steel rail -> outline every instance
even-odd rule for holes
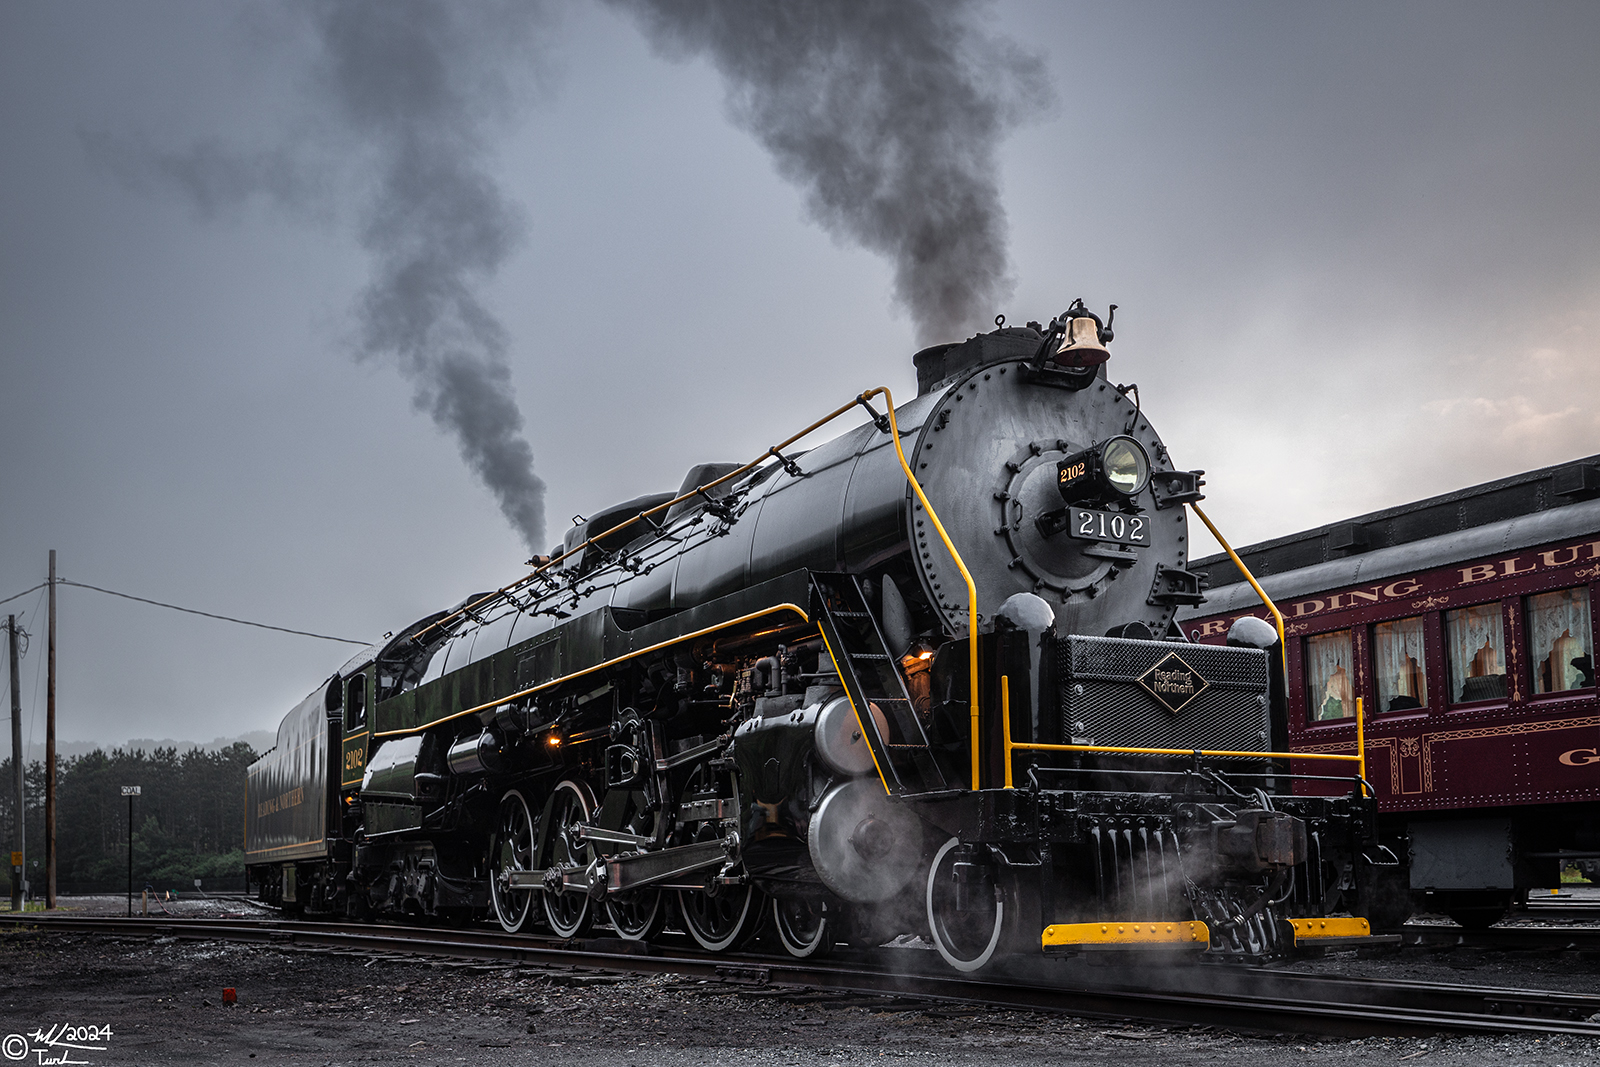
[[[604,937],[568,942],[487,931],[250,919],[244,920],[65,916],[32,914],[0,917],[11,928],[231,941],[372,954],[488,960],[540,968],[645,974],[672,973],[738,984],[788,986],[988,1005],[992,1007],[1281,1033],[1400,1036],[1446,1033],[1556,1033],[1600,1037],[1600,1023],[1586,1021],[1600,1012],[1600,996],[1532,990],[1324,977],[1268,969],[1206,965],[1184,967],[1150,966],[1139,975],[1147,984],[1105,978],[1109,969],[1018,958],[987,976],[949,974],[931,953],[902,950],[852,951],[822,962],[743,954],[711,954],[667,944],[638,945]]]
[[[1479,930],[1469,930],[1453,926],[1437,926],[1411,923],[1404,926],[1402,932],[1402,944],[1408,946],[1449,946],[1511,952],[1530,952],[1549,953],[1567,951],[1587,953],[1600,953],[1600,926],[1586,925],[1503,926]]]

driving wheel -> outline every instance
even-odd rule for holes
[[[686,931],[703,948],[714,953],[727,950],[754,935],[765,916],[758,891],[752,884],[724,885],[713,881],[714,868],[706,874],[707,883],[704,889],[678,890],[679,909]],[[734,794],[726,775],[715,773],[706,762],[695,767],[680,794],[680,809],[691,802],[730,798]],[[718,840],[718,820],[708,819],[680,827],[674,837],[674,843],[685,844]]]
[[[819,901],[800,899],[787,900],[774,898],[772,916],[778,937],[787,953],[797,958],[820,957],[829,954],[832,948],[834,924]]]
[[[607,915],[618,936],[626,940],[637,941],[648,941],[660,934],[666,923],[667,915],[666,899],[659,889],[645,888],[611,897],[606,900]]]
[[[567,778],[558,783],[547,806],[549,824],[541,864],[546,870],[574,866],[584,867],[588,862],[591,849],[577,835],[577,827],[589,821],[593,808],[590,791],[581,783]],[[579,890],[559,892],[546,888],[541,894],[545,919],[551,930],[562,938],[573,938],[585,933],[592,922],[594,909],[587,894]]]
[[[490,897],[495,916],[504,930],[510,933],[517,933],[525,929],[532,914],[535,891],[531,888],[512,888],[508,883],[510,873],[532,870],[534,841],[533,822],[526,799],[519,791],[510,790],[502,797],[491,843]]]

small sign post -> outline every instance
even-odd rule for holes
[[[133,849],[132,845],[133,829],[133,802],[135,797],[141,795],[141,787],[137,785],[123,785],[120,794],[128,799],[128,851],[127,874],[127,914],[130,919],[132,915],[133,865]]]

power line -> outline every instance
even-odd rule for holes
[[[0,601],[0,605],[16,599],[43,588],[49,583],[43,582],[22,592],[6,598]]]
[[[221,615],[157,601],[57,577],[56,583],[90,590],[113,596],[182,612],[233,623],[301,636],[342,643],[365,646],[370,645],[370,641],[343,638],[292,629]]]

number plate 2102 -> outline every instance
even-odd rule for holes
[[[1085,509],[1073,507],[1069,509],[1068,534],[1077,539],[1137,546],[1147,546],[1151,543],[1148,518],[1145,516]]]

